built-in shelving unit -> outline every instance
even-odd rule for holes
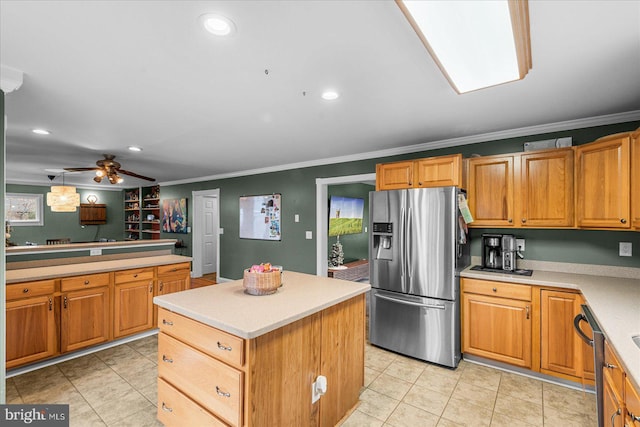
[[[125,225],[125,240],[154,239],[160,239],[160,205],[159,185],[154,186],[125,189],[124,209]]]

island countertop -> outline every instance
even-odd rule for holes
[[[283,285],[274,294],[259,296],[245,294],[242,284],[242,280],[238,280],[161,296],[156,296],[153,302],[159,306],[205,324],[246,339],[252,339],[368,291],[370,287],[368,283],[353,282],[289,271],[283,271]]]
[[[635,383],[636,387],[640,387],[640,349],[632,342],[632,336],[640,334],[640,278],[626,278],[534,270],[531,277],[508,274],[481,272],[468,268],[461,273],[462,277],[550,287],[580,290],[609,342],[613,346],[625,367],[628,375]]]

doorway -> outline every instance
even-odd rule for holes
[[[317,259],[316,268],[316,275],[324,277],[327,277],[328,268],[327,263],[328,239],[328,186],[333,185],[360,183],[371,183],[375,184],[376,174],[372,173],[365,174],[316,179],[316,255]],[[368,218],[364,219],[368,222]]]
[[[204,275],[214,275],[219,276],[219,254],[220,250],[219,227],[219,189],[193,191],[192,195],[194,202],[194,213],[193,220],[194,222],[192,238],[192,277],[198,278]]]

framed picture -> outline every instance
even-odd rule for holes
[[[246,196],[240,197],[239,204],[239,238],[281,241],[281,194],[272,194],[270,195]]]
[[[169,233],[178,233],[187,234],[187,201],[186,197],[181,199],[164,199],[161,206],[162,210],[161,215],[162,220],[161,225],[161,231]]]
[[[6,220],[12,226],[40,226],[44,225],[43,212],[43,194],[17,193],[6,193],[5,198],[5,212]]]

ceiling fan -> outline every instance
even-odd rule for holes
[[[116,155],[107,154],[103,154],[104,158],[96,162],[97,167],[73,168],[64,168],[65,171],[76,172],[96,170],[96,175],[93,179],[99,184],[105,176],[111,184],[123,183],[123,179],[118,174],[122,174],[150,181],[155,181],[155,179],[137,174],[120,168],[120,163],[114,160]]]

